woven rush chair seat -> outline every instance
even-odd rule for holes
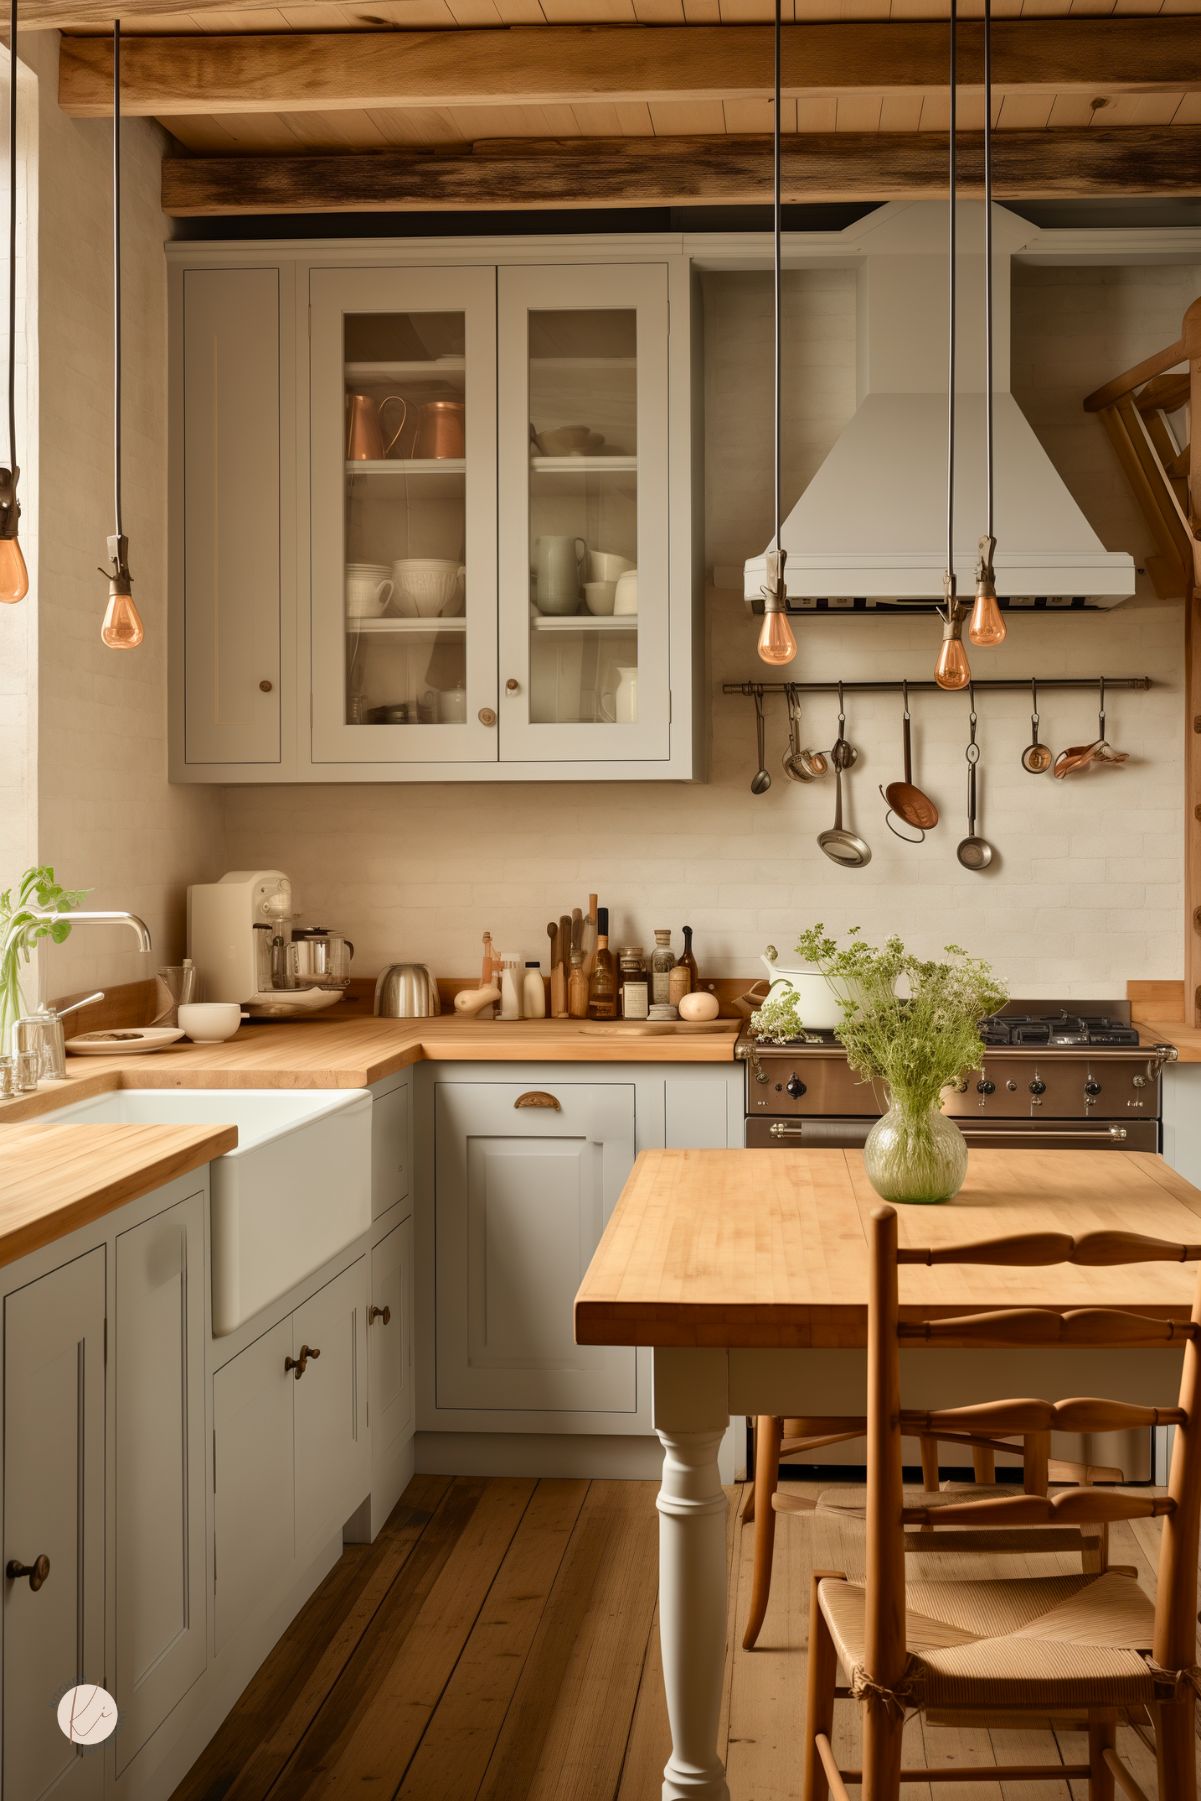
[[[1133,1578],[1110,1571],[1100,1576],[1075,1575],[974,1581],[912,1581],[907,1585],[906,1642],[910,1660],[895,1695],[900,1706],[964,1708],[1122,1706],[1163,1699],[1174,1691],[1174,1680],[1157,1672],[1150,1659],[1155,1609]],[[856,1699],[865,1694],[865,1589],[863,1583],[827,1579],[818,1585],[819,1604]]]

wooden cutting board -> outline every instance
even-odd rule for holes
[[[719,1032],[728,1034],[737,1029],[737,1021],[719,1018],[714,1020],[689,1022],[631,1021],[582,1021],[579,1028],[582,1034],[612,1037],[626,1037],[674,1035],[690,1035]]]

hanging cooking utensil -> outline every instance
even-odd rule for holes
[[[1106,734],[1105,680],[1102,676],[1098,681],[1098,734],[1092,743],[1068,747],[1056,757],[1052,774],[1061,779],[1084,770],[1097,762],[1120,764],[1128,760],[1128,754],[1117,750],[1108,742]]]
[[[753,691],[753,696],[756,714],[756,732],[758,767],[751,783],[752,794],[759,795],[770,789],[772,777],[765,767],[765,719],[762,686],[756,686]]]
[[[909,706],[907,682],[902,682],[904,779],[879,788],[887,806],[886,823],[896,836],[909,843],[923,843],[927,831],[939,823],[939,810],[935,804],[912,780],[911,716]],[[894,815],[917,832],[916,838],[899,830],[894,823]]]
[[[982,871],[990,865],[994,856],[993,847],[976,830],[977,794],[977,767],[981,753],[976,737],[977,723],[973,684],[970,690],[969,742],[965,754],[968,765],[968,831],[957,847],[957,858],[962,866],[973,871]]]
[[[836,784],[836,801],[833,827],[820,833],[818,839],[819,846],[830,859],[844,867],[859,868],[870,862],[872,853],[870,847],[862,837],[844,827],[842,777],[856,757],[853,748],[845,738],[843,729],[845,722],[842,705],[842,692],[840,683],[839,694],[839,735],[831,752]]]
[[[845,717],[843,693],[843,684],[838,682],[838,734],[830,753],[830,758],[836,770],[840,767],[844,770],[849,770],[857,760],[858,752],[845,737]]]
[[[1031,741],[1022,754],[1021,760],[1023,768],[1028,772],[1034,774],[1045,773],[1051,766],[1054,760],[1054,752],[1040,739],[1040,719],[1038,707],[1037,681],[1032,679],[1031,686],[1032,703],[1031,726]]]
[[[782,760],[782,766],[786,775],[790,780],[807,783],[813,780],[814,776],[805,765],[799,743],[799,705],[795,689],[789,684],[785,690],[788,718],[788,741]]]

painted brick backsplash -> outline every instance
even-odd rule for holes
[[[706,610],[711,771],[705,784],[274,787],[225,791],[227,866],[279,866],[292,874],[304,914],[350,932],[364,974],[393,959],[426,959],[444,973],[473,971],[485,926],[502,947],[542,956],[546,921],[596,889],[610,906],[614,941],[649,944],[656,925],[693,924],[702,967],[712,974],[752,973],[767,941],[787,950],[806,921],[900,933],[922,952],[956,939],[992,957],[1015,992],[1120,995],[1128,978],[1179,977],[1182,965],[1181,605],[1158,601],[1142,577],[1137,599],[1108,613],[1012,619],[1008,643],[976,658],[979,675],[1147,673],[1158,683],[1153,693],[1108,696],[1108,735],[1132,760],[1067,782],[1028,776],[1019,760],[1030,735],[1028,694],[980,694],[980,827],[998,849],[992,869],[974,876],[957,864],[954,847],[965,831],[967,696],[914,697],[916,777],[941,806],[943,822],[921,847],[901,843],[886,830],[878,787],[901,774],[899,704],[878,694],[848,704],[848,733],[862,754],[848,783],[849,823],[869,837],[874,859],[860,872],[834,867],[815,843],[833,816],[832,784],[792,785],[779,769],[786,727],[781,702],[769,703],[769,793],[753,798],[754,732],[750,702],[720,695],[721,682],[764,675],[739,595],[710,590]],[[1079,406],[1089,389],[1172,338],[1201,281],[1198,268],[1079,269],[1017,267],[1014,301],[1014,385],[1018,398],[1106,546],[1146,555],[1149,537],[1100,425]],[[739,563],[770,538],[770,285],[762,274],[706,276],[706,565]],[[786,491],[797,493],[817,467],[855,406],[854,276],[824,269],[788,277],[786,301]],[[811,679],[930,676],[937,636],[931,620],[892,617],[799,620],[797,675]],[[1057,749],[1095,735],[1095,693],[1042,695],[1043,737]],[[835,735],[835,704],[823,698],[802,713],[802,739],[828,745]]]

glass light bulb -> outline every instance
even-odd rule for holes
[[[935,681],[939,687],[949,690],[959,690],[967,686],[971,678],[968,658],[960,637],[945,637],[941,645],[935,668]]]
[[[112,593],[109,599],[101,631],[102,640],[107,647],[114,650],[134,650],[143,642],[144,630],[142,622],[132,597],[128,594]]]
[[[985,647],[995,646],[1006,639],[1007,627],[994,590],[982,582],[977,588],[968,630],[968,637],[974,645]]]
[[[774,665],[785,665],[796,657],[796,640],[786,613],[781,610],[770,609],[765,611],[758,641],[758,654],[764,662]]]
[[[28,572],[18,538],[0,538],[0,602],[12,604],[21,601],[28,592]]]

